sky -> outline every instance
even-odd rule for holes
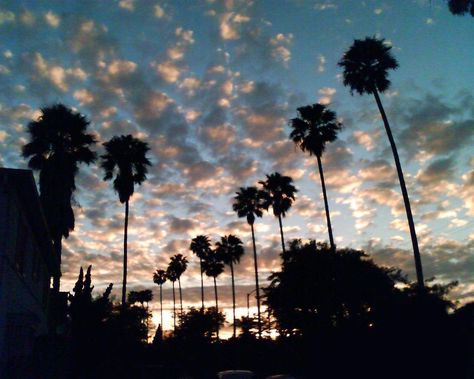
[[[48,1],[0,0],[0,166],[27,169],[27,163],[19,153],[28,139],[26,124],[40,115],[38,108],[60,102],[86,115],[99,142],[95,148],[99,155],[104,152],[101,144],[116,135],[131,134],[148,142],[152,164],[147,181],[135,191],[130,205],[128,289],[159,289],[152,281],[153,270],[166,267],[171,256],[181,252],[191,261],[182,281],[185,306],[200,305],[198,261],[189,250],[190,239],[204,233],[214,242],[229,232],[243,239],[247,251],[236,271],[238,313],[246,314],[246,294],[254,288],[250,227],[232,211],[232,199],[239,187],[253,185],[275,171],[292,177],[298,190],[296,202],[283,221],[286,241],[294,238],[328,240],[316,158],[303,154],[289,139],[288,120],[296,116],[296,107],[321,102],[335,112],[344,126],[337,141],[328,145],[323,160],[334,234],[338,246],[365,250],[378,264],[400,267],[414,281],[414,263],[407,223],[391,150],[373,97],[353,95],[342,84],[338,61],[354,40],[372,36],[385,38],[400,66],[389,75],[393,85],[382,96],[400,154],[415,219],[425,277],[443,282],[460,281],[451,298],[463,302],[474,299],[474,78],[473,17],[452,16],[443,0],[277,0],[192,0]],[[71,290],[81,266],[92,265],[93,281],[99,291],[112,281],[117,294],[121,287],[123,223],[124,209],[110,183],[102,181],[103,173],[96,165],[81,166],[76,179],[75,230],[63,244],[62,290]],[[279,269],[281,249],[277,222],[271,212],[255,222],[260,276],[264,286],[270,273]],[[230,275],[228,270],[218,278],[221,303],[228,313],[231,306]],[[171,292],[169,282],[165,288],[165,329],[170,327]],[[206,304],[213,305],[212,280],[206,279]],[[151,307],[158,310],[157,296]]]

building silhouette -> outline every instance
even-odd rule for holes
[[[29,361],[32,355],[36,338],[48,333],[48,311],[50,300],[50,279],[59,269],[59,260],[55,256],[32,171],[27,170],[0,168],[0,374],[6,370],[16,372]]]

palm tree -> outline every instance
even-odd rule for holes
[[[170,264],[173,268],[173,270],[176,275],[178,281],[180,300],[180,313],[183,314],[182,290],[181,285],[180,278],[182,274],[186,271],[188,262],[187,258],[185,257],[181,254],[176,254],[170,258]]]
[[[233,305],[233,337],[237,336],[236,335],[236,315],[235,311],[236,307],[235,290],[234,273],[234,269],[233,265],[239,263],[241,258],[244,253],[243,243],[239,238],[233,235],[229,235],[227,236],[221,237],[221,241],[216,243],[216,252],[225,265],[229,265],[231,272],[232,293]]]
[[[176,309],[175,288],[175,283],[177,279],[177,274],[176,276],[175,268],[172,264],[172,262],[170,262],[167,268],[166,272],[166,276],[168,280],[172,282],[173,303],[173,324],[175,330],[176,328]]]
[[[474,0],[448,0],[448,4],[450,12],[455,15],[463,15],[467,13],[469,13],[473,18],[474,16]]]
[[[372,94],[375,99],[385,127],[394,158],[407,216],[412,243],[414,255],[417,278],[418,285],[420,289],[424,288],[424,283],[422,266],[415,228],[408,193],[406,187],[398,153],[388,120],[379,96],[379,92],[384,92],[389,88],[391,83],[388,77],[388,70],[395,69],[398,67],[398,63],[390,51],[391,47],[385,44],[383,39],[378,39],[374,37],[366,37],[365,40],[355,40],[353,44],[344,54],[338,65],[343,68],[343,84],[350,87],[351,95],[355,91],[361,95],[366,94]]]
[[[337,121],[336,114],[324,105],[317,103],[318,104],[309,105],[297,108],[298,117],[290,120],[290,125],[292,129],[290,137],[296,145],[298,145],[303,152],[309,152],[310,156],[315,155],[317,159],[323,195],[329,237],[331,248],[335,253],[335,247],[329,209],[323,170],[321,159],[327,143],[336,140],[338,131],[342,128],[342,124]]]
[[[158,269],[153,275],[153,280],[155,284],[159,285],[160,289],[160,305],[161,327],[163,327],[163,306],[162,302],[163,302],[162,292],[162,288],[163,284],[167,281],[166,271],[161,269]]]
[[[216,309],[217,315],[219,311],[218,303],[217,278],[224,270],[224,264],[219,253],[215,250],[211,250],[203,261],[203,270],[206,275],[213,278]],[[219,339],[219,324],[216,327],[216,335]]]
[[[130,135],[115,136],[109,141],[103,144],[106,150],[105,154],[101,156],[101,166],[105,172],[104,181],[110,180],[115,177],[113,184],[114,189],[118,193],[120,202],[125,204],[124,239],[123,247],[124,251],[123,272],[122,303],[122,310],[126,307],[127,264],[127,236],[128,230],[129,200],[134,192],[134,184],[140,185],[146,180],[147,168],[151,164],[145,154],[150,150],[147,143],[139,140]]]
[[[266,176],[266,181],[258,181],[263,187],[263,189],[267,196],[267,207],[272,206],[273,212],[275,217],[278,217],[280,229],[280,233],[283,253],[285,253],[285,246],[282,222],[282,217],[286,217],[286,212],[290,209],[295,198],[295,193],[298,191],[292,183],[293,179],[288,176],[282,176],[280,173],[276,172]]]
[[[256,248],[254,228],[255,217],[262,217],[262,211],[265,206],[265,193],[255,187],[241,187],[234,198],[233,209],[237,213],[238,217],[246,217],[248,223],[251,227],[252,238],[254,259],[254,263],[256,287],[257,307],[258,321],[259,337],[261,337],[262,328],[261,327],[260,300],[257,257]]]
[[[216,308],[217,312],[219,311],[218,304],[218,298],[217,285],[216,280],[219,275],[223,273],[224,269],[224,264],[219,253],[215,250],[211,250],[203,260],[203,271],[208,277],[212,277],[214,282],[215,298]]]
[[[199,258],[200,262],[201,284],[201,291],[202,309],[204,309],[204,297],[203,274],[203,261],[209,253],[211,249],[211,245],[210,241],[208,237],[204,235],[199,235],[192,240],[190,246],[190,250]]]
[[[54,246],[57,264],[57,272],[53,274],[53,287],[56,293],[59,292],[61,271],[60,266],[61,262],[62,238],[67,238],[74,227],[75,221],[71,202],[75,188],[75,177],[78,171],[78,164],[84,163],[88,165],[96,160],[96,153],[90,150],[90,146],[96,143],[94,136],[85,132],[90,123],[85,116],[68,108],[62,104],[57,104],[47,107],[41,108],[41,114],[37,120],[30,121],[27,126],[31,141],[22,147],[22,156],[29,159],[28,165],[31,169],[40,171],[39,180],[40,198]]]

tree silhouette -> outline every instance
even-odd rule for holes
[[[160,315],[161,327],[163,327],[163,303],[162,288],[163,284],[167,281],[166,271],[161,269],[158,269],[153,275],[153,279],[154,283],[158,285],[160,288]]]
[[[319,244],[314,241],[304,244],[299,240],[290,242],[290,249],[283,257],[281,271],[273,273],[270,278],[271,284],[265,291],[267,304],[272,314],[276,317],[278,326],[282,335],[313,335],[317,332],[327,331],[333,328],[368,329],[379,323],[388,313],[386,299],[396,299],[397,290],[394,284],[405,281],[399,271],[391,268],[382,268],[376,265],[361,251],[349,249],[338,250],[335,254],[326,244]]]
[[[223,273],[224,269],[224,264],[219,253],[215,250],[211,250],[209,254],[208,253],[203,262],[203,272],[208,276],[213,278],[214,283],[216,310],[219,311],[218,302],[218,298],[217,285],[216,280],[219,275]]]
[[[85,116],[73,111],[62,104],[57,104],[47,107],[41,108],[41,114],[37,120],[30,121],[27,126],[31,141],[22,147],[22,156],[29,159],[28,165],[31,169],[40,171],[39,180],[40,198],[53,243],[59,270],[54,274],[53,287],[59,293],[60,279],[61,273],[60,269],[62,245],[62,237],[67,238],[74,227],[75,221],[72,206],[73,194],[76,188],[75,183],[75,177],[78,171],[78,164],[83,163],[90,164],[96,160],[96,153],[90,150],[90,146],[96,143],[94,136],[85,132],[90,123]]]
[[[179,324],[175,331],[175,336],[180,339],[194,343],[206,341],[209,342],[212,338],[217,326],[217,330],[222,327],[225,321],[225,316],[214,308],[202,309],[198,309],[191,307],[189,311],[180,315]]]
[[[115,178],[113,182],[113,187],[118,194],[120,202],[125,204],[124,237],[123,250],[124,248],[123,275],[122,298],[122,310],[126,307],[127,264],[127,242],[129,207],[129,200],[134,192],[134,184],[140,185],[146,180],[147,168],[151,164],[145,154],[150,150],[147,143],[139,140],[130,135],[115,136],[109,141],[103,144],[106,150],[105,154],[101,156],[101,166],[105,172],[104,180],[106,181]]]
[[[181,254],[176,254],[170,258],[170,265],[173,269],[178,281],[180,300],[180,313],[184,313],[183,312],[182,291],[180,279],[181,275],[186,271],[188,262],[187,258],[185,257]]]
[[[463,15],[469,13],[473,18],[474,16],[474,0],[448,0],[448,4],[450,12],[455,15]]]
[[[203,260],[209,253],[211,249],[211,245],[210,241],[208,237],[204,235],[199,235],[191,240],[190,249],[199,259],[200,261],[201,286],[201,295],[202,307],[204,310],[204,297],[203,274]]]
[[[282,222],[282,217],[286,217],[286,213],[290,209],[295,199],[295,193],[298,191],[292,183],[293,179],[288,176],[284,176],[277,172],[265,176],[267,180],[258,182],[263,186],[263,189],[267,196],[267,202],[265,205],[267,208],[271,206],[272,207],[274,216],[278,218],[279,223],[282,248],[283,254],[285,251],[285,246]]]
[[[303,152],[309,152],[310,156],[315,155],[317,159],[323,195],[328,231],[331,248],[335,251],[335,247],[329,209],[323,170],[321,159],[327,143],[336,141],[338,132],[342,126],[337,120],[335,113],[322,104],[316,104],[304,106],[297,109],[298,117],[290,120],[290,125],[292,129],[290,136],[294,143],[300,147]]]
[[[405,207],[412,243],[418,284],[420,289],[424,288],[423,272],[421,259],[410,202],[397,149],[386,114],[379,96],[379,92],[384,92],[389,88],[391,83],[388,77],[388,70],[393,70],[398,68],[398,63],[390,51],[391,47],[385,44],[383,39],[378,39],[374,37],[366,37],[365,40],[355,40],[352,46],[345,52],[338,65],[343,68],[343,84],[350,87],[351,95],[355,90],[359,95],[368,94],[373,94],[383,121],[393,154]]]
[[[244,253],[243,242],[237,237],[233,235],[228,235],[220,238],[222,240],[216,243],[216,251],[218,255],[222,260],[224,264],[229,265],[231,272],[232,295],[233,303],[233,337],[237,336],[236,335],[236,315],[235,311],[236,307],[235,291],[234,272],[234,266],[232,265],[239,263],[241,258]]]
[[[262,217],[262,211],[265,206],[265,193],[255,187],[241,187],[234,198],[233,209],[237,213],[238,217],[246,217],[247,221],[251,228],[253,248],[254,258],[254,263],[256,287],[257,309],[259,329],[259,337],[261,337],[262,328],[261,327],[260,300],[260,293],[258,275],[258,268],[255,237],[254,228],[255,217]]]
[[[217,312],[219,312],[218,299],[217,282],[217,278],[224,270],[224,264],[219,253],[215,250],[211,250],[207,255],[203,261],[203,270],[206,275],[213,278],[215,299],[215,308]],[[220,326],[216,325],[216,330],[217,338],[219,338],[219,327]]]
[[[172,282],[173,305],[173,325],[175,330],[176,328],[176,307],[175,288],[175,283],[177,279],[177,275],[175,271],[175,266],[171,264],[173,263],[170,261],[166,271],[166,276],[168,280]]]

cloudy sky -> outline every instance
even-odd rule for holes
[[[202,233],[215,239],[232,232],[246,242],[246,254],[237,270],[238,303],[243,308],[253,280],[249,226],[231,211],[232,197],[239,186],[253,185],[274,170],[293,177],[299,190],[296,203],[284,221],[286,238],[327,238],[316,159],[303,155],[288,139],[288,120],[296,115],[296,107],[316,102],[329,103],[345,126],[337,141],[329,146],[323,160],[336,244],[365,250],[380,264],[399,266],[414,280],[414,267],[407,224],[390,147],[372,97],[352,96],[342,84],[338,60],[355,39],[374,35],[386,38],[401,67],[391,75],[393,86],[382,96],[399,148],[414,212],[426,278],[461,281],[453,296],[460,300],[474,299],[474,153],[474,50],[472,45],[474,18],[451,16],[443,0],[305,0],[193,0],[49,1],[1,0],[0,5],[0,166],[26,168],[19,151],[29,138],[24,129],[41,107],[59,101],[84,113],[91,121],[91,129],[101,143],[118,134],[132,134],[149,142],[153,164],[147,181],[132,198],[129,243],[129,287],[153,288],[152,275],[155,268],[165,268],[171,254],[184,253],[191,261],[182,281],[186,305],[200,304],[198,264],[188,249],[191,238]],[[80,266],[93,265],[93,276],[97,289],[112,281],[121,289],[123,207],[98,167],[81,167],[77,180],[76,229],[64,244],[62,289],[71,290]],[[261,279],[279,267],[278,223],[270,213],[255,223]],[[219,278],[223,306],[230,306],[229,276],[227,272]],[[166,290],[166,308],[170,308],[170,292]],[[211,286],[205,294],[211,303]]]

